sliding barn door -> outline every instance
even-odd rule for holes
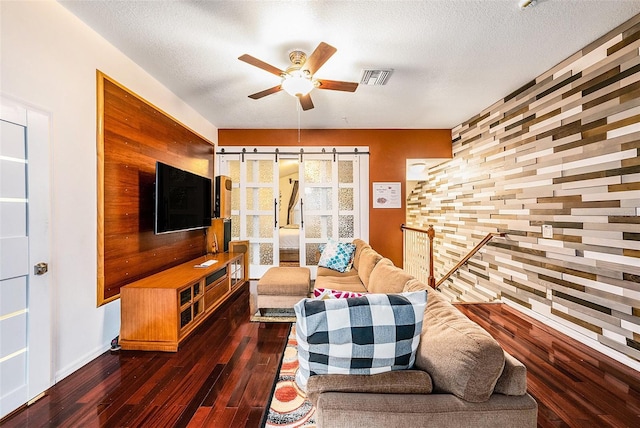
[[[260,278],[266,271],[270,267],[278,265],[278,212],[279,208],[278,187],[278,168],[274,155],[256,154],[247,154],[243,155],[220,155],[220,166],[222,174],[230,176],[232,181],[231,208],[231,239],[241,239],[250,241],[249,256],[249,270],[251,278]]]
[[[301,250],[300,265],[311,268],[314,278],[317,268],[319,253],[319,246],[325,243],[331,238],[338,241],[347,242],[352,242],[354,238],[361,237],[360,230],[360,173],[359,156],[355,155],[321,154],[305,154],[300,165],[300,203],[302,215],[301,220]]]
[[[219,153],[219,173],[230,176],[232,181],[231,207],[232,239],[250,240],[250,278],[260,278],[270,266],[279,266],[280,232],[289,232],[294,225],[298,225],[298,238],[299,264],[310,268],[314,279],[316,275],[320,245],[331,239],[351,243],[355,237],[368,240],[368,157],[364,154],[348,154],[333,152],[308,153],[294,148],[286,156],[298,158],[298,201],[293,209],[295,221],[288,225],[279,223],[281,204],[289,205],[289,201],[280,197],[280,181],[278,159],[283,160],[282,154],[271,153],[258,153],[246,148],[243,153]]]

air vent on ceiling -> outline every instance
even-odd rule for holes
[[[365,85],[385,85],[393,71],[393,69],[363,69],[362,76],[360,80],[360,84]]]

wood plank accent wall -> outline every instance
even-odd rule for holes
[[[640,359],[640,14],[454,129],[452,133],[454,158],[430,170],[428,180],[420,183],[408,199],[408,225],[419,228],[433,223],[436,230],[436,279],[440,278],[489,232],[506,232],[508,237],[495,239],[457,275],[443,285],[445,294],[459,301],[488,301],[501,299],[549,318],[631,358]],[[553,239],[542,238],[542,224],[553,225]]]
[[[157,160],[194,173],[212,178],[214,174],[214,144],[186,127],[162,111],[98,71],[97,76],[98,122],[98,297],[96,304],[100,305],[119,297],[120,287],[144,277],[195,258],[206,253],[206,239],[204,230],[154,235],[154,224],[155,164]]]

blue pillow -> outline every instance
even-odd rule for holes
[[[350,243],[345,243],[329,240],[322,250],[321,256],[317,266],[319,266],[342,272],[347,271],[350,266],[356,248],[354,244]]]
[[[374,374],[409,368],[413,366],[420,339],[424,312],[427,300],[427,291],[419,291],[397,294],[368,294],[361,297],[323,300],[302,299],[294,307],[296,315],[296,334],[299,366],[296,376],[296,384],[305,391],[309,376],[323,374]]]

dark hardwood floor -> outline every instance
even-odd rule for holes
[[[259,427],[262,420],[291,325],[284,323],[253,323],[249,321],[248,290],[246,286],[232,300],[226,303],[189,337],[177,353],[132,351],[107,352],[52,387],[45,397],[1,423],[2,427],[188,427]]]
[[[463,304],[456,307],[488,331],[501,345],[505,350],[525,364],[527,368],[528,392],[538,401],[538,428],[555,427],[640,427],[640,373],[515,310],[504,304]]]
[[[289,330],[289,324],[249,322],[248,291],[244,289],[225,305],[192,335],[176,353],[121,351],[117,353],[106,353],[52,387],[45,397],[1,422],[2,427],[227,427],[259,427],[262,420]],[[538,427],[552,427],[640,427],[640,374],[609,358],[502,304],[467,304],[457,306],[467,315],[486,329],[512,354],[525,363],[528,369],[528,388],[539,404]]]

